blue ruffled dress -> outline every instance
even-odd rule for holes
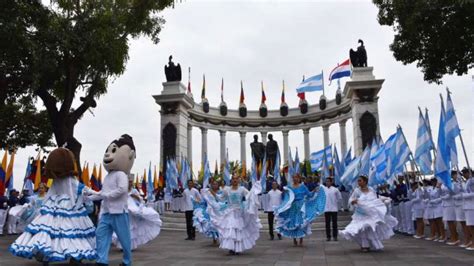
[[[48,262],[65,261],[71,258],[78,260],[94,260],[97,256],[95,248],[95,228],[84,205],[82,193],[84,189],[84,185],[80,183],[73,177],[69,177],[61,179],[55,179],[45,198],[37,216],[33,220],[25,229],[25,232],[19,236],[9,248],[9,250],[13,255],[30,259],[34,256],[41,255],[43,261]]]
[[[284,196],[282,204],[274,210],[277,221],[276,231],[282,235],[289,238],[301,238],[311,234],[311,224],[314,219],[322,213],[324,213],[326,197],[323,189],[321,188],[316,192],[310,192],[304,184],[302,184],[296,188],[288,186],[284,188]]]

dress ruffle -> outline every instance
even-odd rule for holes
[[[43,260],[51,262],[56,261],[63,261],[72,258],[79,260],[83,259],[92,260],[96,259],[95,240],[95,228],[88,216],[84,206],[77,207],[76,202],[72,200],[66,195],[53,195],[46,200],[40,209],[39,213],[25,229],[25,232],[16,239],[14,243],[10,246],[9,251],[16,256],[31,258],[40,252],[43,256]]]
[[[202,200],[204,201],[199,202],[193,201],[193,205],[194,209],[193,214],[193,225],[198,231],[204,235],[209,238],[217,239],[218,237],[218,233],[214,226],[212,225],[209,214],[207,211],[208,206],[206,201]]]

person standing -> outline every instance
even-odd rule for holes
[[[194,189],[194,183],[192,180],[188,180],[187,184],[188,186],[189,187],[184,190],[183,195],[185,203],[185,214],[186,220],[187,238],[184,240],[195,240],[195,228],[193,225],[193,210],[194,212],[193,204],[193,200],[198,201],[200,201],[199,192],[195,187]]]
[[[0,236],[3,236],[3,232],[5,223],[7,217],[8,209],[8,200],[6,196],[2,195],[0,195]]]
[[[272,189],[268,192],[268,203],[266,211],[268,215],[269,232],[270,236],[270,240],[274,240],[274,209],[281,205],[282,199],[282,193],[278,188],[278,183],[274,180],[271,185]],[[282,238],[280,233],[276,233],[279,240],[283,239]]]
[[[333,178],[327,177],[325,181],[326,185],[324,188],[326,196],[325,209],[325,221],[327,241],[331,241],[331,221],[332,223],[332,237],[334,241],[338,241],[338,235],[337,216],[338,206],[342,200],[342,196],[340,192],[337,188],[333,186]]]
[[[14,215],[8,215],[7,222],[7,230],[9,235],[16,234],[17,234],[17,227],[18,219],[19,218]],[[19,199],[18,195],[19,195],[18,191],[14,189],[13,189],[9,192],[8,205],[11,213],[11,209],[19,204]]]

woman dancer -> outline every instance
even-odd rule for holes
[[[231,182],[231,186],[227,186],[223,189],[222,198],[223,205],[213,207],[213,211],[209,212],[212,224],[215,226],[219,235],[220,248],[229,250],[229,255],[237,255],[245,250],[251,249],[256,243],[256,241],[259,237],[259,230],[262,226],[258,216],[259,203],[258,199],[258,195],[261,191],[261,186],[260,182],[255,182],[250,191],[240,185],[240,176],[233,175]]]
[[[416,233],[413,238],[420,239],[424,237],[424,220],[423,222],[424,213],[425,205],[424,207],[423,196],[424,192],[422,187],[420,186],[418,182],[414,182],[411,187],[410,200],[411,198],[412,206],[412,216],[416,223]]]
[[[293,183],[284,188],[284,198],[282,203],[275,211],[275,215],[277,218],[277,222],[276,231],[283,236],[289,238],[293,238],[294,246],[298,246],[297,238],[299,238],[299,245],[303,246],[303,238],[311,234],[311,223],[316,217],[324,212],[326,199],[324,190],[318,184],[314,191],[309,191],[307,187],[301,182],[301,178],[298,174],[293,177]]]
[[[76,263],[82,259],[93,260],[97,257],[95,247],[95,228],[87,213],[83,203],[83,197],[84,185],[78,182],[74,175],[76,175],[74,168],[74,157],[71,151],[64,148],[59,148],[52,151],[49,156],[45,165],[46,175],[54,180],[52,185],[45,198],[38,214],[26,228],[24,233],[18,237],[9,249],[13,255],[31,259],[33,257],[47,266],[48,262],[63,261],[71,259],[71,262]]]
[[[218,199],[223,196],[220,190],[219,182],[212,180],[211,183],[211,190],[203,189],[201,193],[202,197],[201,201],[193,201],[194,208],[193,219],[193,224],[196,229],[201,233],[208,237],[213,239],[213,244],[216,245],[219,236],[216,228],[212,225],[209,213],[214,211],[213,206],[218,208],[219,204]]]
[[[134,250],[140,246],[145,244],[154,239],[159,235],[162,223],[159,213],[155,211],[152,207],[148,207],[145,205],[141,196],[137,189],[133,188],[133,179],[129,181],[129,189],[128,208],[130,220],[131,244],[131,249]],[[118,240],[116,235],[114,234],[112,241],[118,248],[122,248]]]
[[[450,240],[445,243],[451,245],[458,245],[460,242],[458,233],[456,227],[457,227],[456,222],[456,212],[454,196],[455,194],[454,192],[443,184],[440,189],[441,189],[441,196],[442,202],[443,216],[442,220],[447,223],[450,235]],[[451,171],[451,176],[454,183],[457,179],[458,171]]]
[[[382,196],[379,199],[373,189],[367,186],[368,182],[368,178],[365,176],[360,176],[358,180],[358,188],[355,189],[350,198],[350,202],[354,207],[354,213],[352,216],[352,220],[348,226],[339,233],[348,240],[353,240],[359,244],[363,252],[367,252],[371,249],[378,250],[382,250],[384,246],[383,247],[382,241],[388,239],[393,235],[394,235],[393,228],[397,224],[397,220],[389,214],[386,204],[390,204],[390,199]]]
[[[427,207],[426,212],[427,212],[426,216],[430,224],[431,236],[424,239],[430,241],[434,241],[445,242],[445,233],[444,226],[442,221],[443,213],[442,205],[442,201],[440,197],[441,192],[440,188],[442,183],[438,183],[436,178],[432,178],[430,183],[432,184],[425,191],[425,196],[427,199]]]

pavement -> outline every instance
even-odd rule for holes
[[[310,237],[305,239],[304,247],[293,247],[292,240],[288,239],[270,241],[267,233],[261,233],[256,247],[237,256],[229,256],[227,252],[213,245],[211,240],[204,237],[198,233],[196,241],[185,241],[185,232],[179,231],[163,231],[156,239],[133,252],[133,265],[203,265],[257,265],[261,266],[268,265],[289,265],[293,266],[306,265],[331,265],[378,266],[382,265],[393,266],[413,265],[418,266],[431,265],[474,266],[474,252],[440,243],[423,240],[418,240],[408,236],[396,235],[391,239],[384,242],[385,247],[384,251],[362,253],[358,245],[353,242],[343,240],[326,242],[323,231],[316,231]],[[33,265],[39,265],[36,261],[15,257],[8,252],[8,247],[17,236],[0,236],[0,266]],[[117,249],[112,247],[110,255],[110,265],[118,265],[121,261],[121,252]],[[54,263],[50,265],[66,265]],[[93,265],[93,262],[85,265]]]

